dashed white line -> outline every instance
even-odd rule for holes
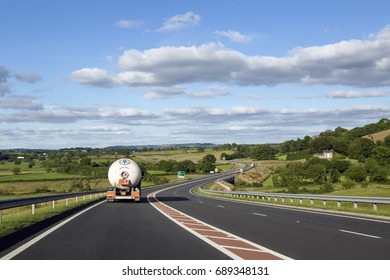
[[[219,205],[216,206],[220,208],[225,208],[225,206]]]
[[[268,215],[264,214],[258,213],[255,212],[251,214],[265,217]]]
[[[362,233],[356,232],[345,230],[339,229],[340,233],[341,232],[352,234],[366,237],[378,239],[381,239],[381,237],[372,235],[370,235]]]

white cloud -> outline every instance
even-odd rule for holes
[[[225,87],[215,86],[209,86],[203,91],[196,92],[185,88],[181,86],[174,86],[172,87],[152,87],[150,91],[144,95],[145,99],[165,99],[177,96],[183,96],[191,98],[201,99],[210,98],[214,98],[218,96],[226,96],[230,94],[230,90]]]
[[[0,96],[4,94],[4,93],[8,93],[10,90],[10,85],[8,81],[9,73],[9,72],[4,66],[0,65]]]
[[[180,29],[187,28],[199,25],[201,20],[200,16],[190,11],[184,14],[179,14],[166,19],[162,27],[157,30],[159,32],[178,30]]]
[[[39,110],[31,111],[34,109],[26,108],[21,108],[27,110],[31,110],[28,114],[25,112],[16,112],[0,114],[0,122],[9,123],[53,123],[58,124],[71,123],[75,123],[83,121],[105,121],[126,124],[139,125],[147,123],[151,119],[156,119],[156,115],[148,111],[130,108],[122,109],[110,109],[106,108],[100,109],[91,107],[85,108],[57,107],[46,107]]]
[[[390,91],[382,90],[368,91],[364,91],[344,90],[339,90],[337,91],[333,91],[326,94],[326,97],[333,98],[354,98],[373,97],[382,97],[386,96],[390,94]]]
[[[102,69],[96,68],[82,68],[82,69],[72,72],[71,77],[72,75],[72,79],[81,84],[92,85],[100,87],[108,88],[114,86],[115,84],[114,80],[113,80],[112,76],[109,75],[108,72]]]
[[[169,119],[180,120],[183,125],[193,125],[194,127],[204,125],[212,125],[218,123],[219,125],[228,124],[234,124],[264,127],[271,127],[275,126],[280,127],[300,126],[305,127],[316,126],[325,124],[329,126],[349,125],[354,123],[358,120],[368,123],[377,121],[385,116],[390,115],[390,108],[382,106],[362,105],[348,108],[325,110],[309,108],[305,110],[283,109],[269,109],[259,106],[237,106],[226,109],[205,107],[179,108],[175,108],[165,109],[163,112]]]
[[[122,19],[122,20],[117,21],[114,25],[121,28],[126,29],[135,28],[139,27],[143,25],[143,22],[139,20],[126,20]]]
[[[23,82],[30,83],[34,83],[38,81],[42,80],[42,77],[36,74],[28,72],[19,72],[21,73],[16,73],[15,75],[17,79]]]
[[[25,110],[33,111],[42,110],[43,108],[43,104],[36,99],[35,97],[22,95],[16,95],[12,96],[9,96],[2,99],[0,99],[0,108],[4,109]]]
[[[138,86],[144,85],[161,86],[170,86],[198,82],[208,82],[247,85],[266,85],[270,86],[286,83],[344,85],[360,87],[371,87],[390,86],[390,33],[390,28],[384,28],[371,40],[351,40],[327,45],[293,49],[285,57],[259,56],[247,56],[237,51],[225,48],[221,43],[211,43],[198,46],[180,47],[172,47],[168,46],[141,51],[133,49],[125,51],[119,59],[118,64],[122,72],[115,74],[109,74],[104,70],[96,68],[85,68],[73,72],[72,77],[79,83],[105,87],[117,85]]]
[[[240,43],[247,43],[251,41],[252,39],[252,38],[246,35],[240,33],[236,31],[229,30],[227,31],[217,31],[214,33],[218,36],[223,37],[227,37],[230,41]]]

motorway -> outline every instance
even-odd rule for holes
[[[231,201],[194,194],[191,190],[202,183],[216,179],[209,179],[187,181],[167,188],[143,190],[141,203],[119,202],[115,203],[102,201],[85,210],[35,234],[0,253],[0,259],[79,260],[118,260],[167,260],[176,259],[188,260],[259,259],[293,259],[310,260],[367,259],[371,260],[390,259],[390,221],[377,218],[360,217],[260,204]]]

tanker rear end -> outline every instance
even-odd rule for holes
[[[140,168],[136,162],[130,159],[124,158],[115,161],[110,167],[108,171],[108,178],[110,182],[111,186],[108,190],[106,197],[108,201],[127,200],[133,200],[139,202],[141,198],[141,187],[142,173]]]

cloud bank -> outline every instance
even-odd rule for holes
[[[99,68],[85,68],[74,71],[71,75],[74,81],[82,84],[100,87],[129,86],[171,86],[199,82],[213,82],[243,85],[264,85],[271,86],[288,83],[305,84],[340,85],[361,87],[390,86],[390,25],[366,40],[349,40],[327,45],[296,48],[290,51],[283,57],[261,56],[248,56],[240,52],[227,48],[220,43],[210,43],[198,46],[180,47],[165,46],[142,51],[134,49],[126,50],[120,57],[118,62],[119,72],[111,73]]]

